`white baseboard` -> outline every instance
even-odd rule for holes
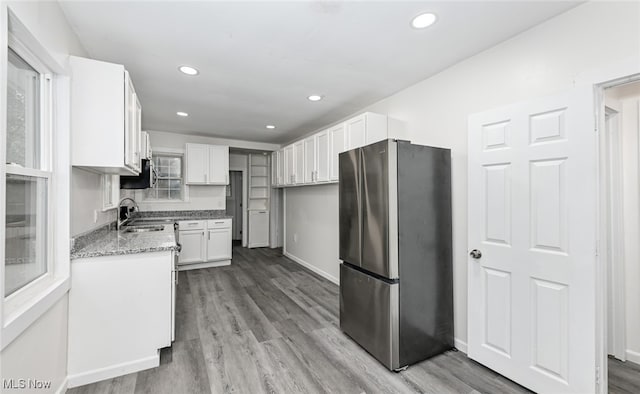
[[[640,364],[640,352],[636,352],[631,350],[626,349],[626,357],[627,361],[630,361],[637,364]]]
[[[339,285],[339,279],[328,273],[305,261],[291,254],[287,251],[284,251],[283,254],[290,259],[299,264],[328,280],[337,285]]]
[[[467,343],[457,338],[454,339],[454,344],[455,348],[464,353],[467,354]]]
[[[156,355],[137,360],[85,372],[73,375],[69,375],[67,378],[67,384],[68,388],[72,388],[124,375],[152,368],[159,366],[160,359],[159,352]]]
[[[68,379],[66,376],[63,381],[56,391],[55,390],[55,394],[64,394],[66,391],[68,387]]]
[[[195,269],[228,266],[231,264],[231,260],[224,260],[222,261],[207,262],[201,263],[197,263],[189,264],[191,263],[183,264],[178,264],[178,271],[183,271]]]

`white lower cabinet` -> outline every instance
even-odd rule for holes
[[[179,259],[179,270],[183,270],[230,265],[232,256],[232,221],[229,217],[224,219],[188,221],[182,221],[178,222],[179,228],[179,234],[178,241],[182,247]]]
[[[182,246],[182,249],[179,256],[179,263],[182,264],[199,263],[207,261],[206,256],[206,246],[204,240],[205,230],[203,229],[179,231],[179,241]]]
[[[227,260],[231,259],[232,236],[230,228],[215,228],[206,230],[208,234],[207,245],[207,260],[212,261]]]
[[[269,210],[256,210],[254,211],[249,211],[249,229],[248,246],[249,248],[260,247],[269,247]]]
[[[174,251],[166,251],[72,259],[71,268],[72,286],[69,293],[68,354],[67,368],[68,374],[68,387],[75,387],[159,366],[159,349],[171,346],[173,320],[172,300],[174,289]]]

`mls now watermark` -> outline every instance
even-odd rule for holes
[[[2,385],[4,390],[9,390],[32,389],[40,389],[45,390],[50,389],[52,384],[51,381],[42,380],[34,379],[3,379],[3,383]]]

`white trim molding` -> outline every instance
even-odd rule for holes
[[[467,343],[458,338],[454,338],[454,345],[457,350],[463,353],[467,354]]]
[[[66,376],[58,388],[56,389],[55,394],[65,394],[68,388],[68,379]]]
[[[339,286],[339,279],[328,273],[322,270],[300,258],[292,254],[285,250],[283,253],[284,256],[299,264],[326,279]]]
[[[67,376],[67,384],[68,388],[72,388],[108,379],[113,378],[148,369],[158,367],[160,364],[159,352],[158,354],[140,359],[124,363],[114,365],[104,368],[97,369],[79,374],[71,375]]]
[[[636,352],[628,349],[627,348],[626,353],[627,362],[632,362],[636,364],[640,365],[640,352]]]

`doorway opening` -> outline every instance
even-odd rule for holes
[[[606,368],[609,391],[635,393],[640,387],[640,310],[637,305],[640,298],[640,249],[638,236],[640,232],[640,95],[640,81],[619,84],[605,88],[602,97],[605,111],[601,114],[600,153],[600,257],[603,263],[601,267],[605,280],[605,312],[601,315],[607,321],[602,325],[606,333],[604,344],[607,357]]]
[[[229,171],[229,184],[226,189],[226,214],[232,217],[232,238],[234,247],[242,245],[243,225],[243,171]]]

